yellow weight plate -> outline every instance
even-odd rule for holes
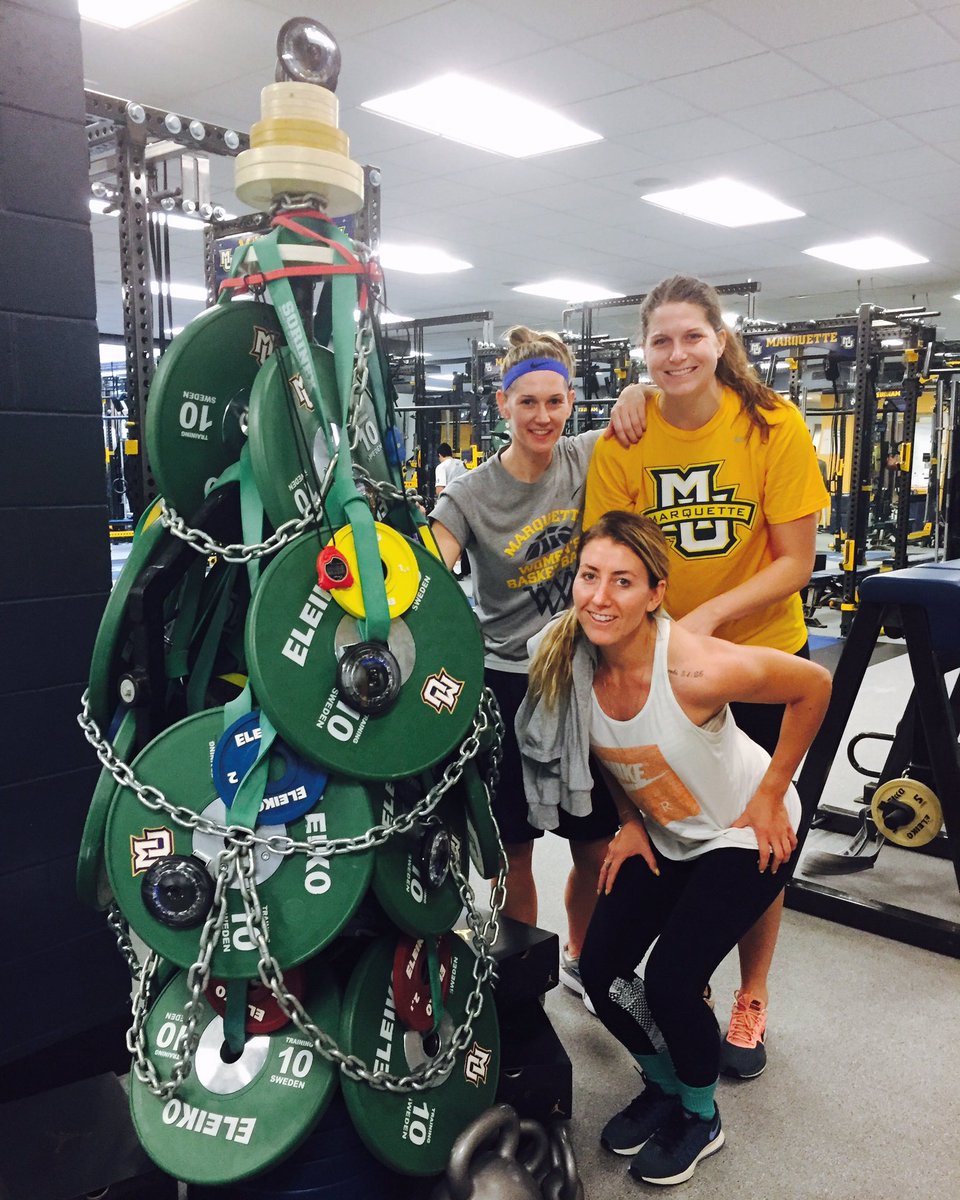
[[[335,94],[322,86],[294,81],[281,81],[265,86],[261,91],[261,118],[268,119],[280,117],[318,120],[338,127],[339,102]]]
[[[395,618],[406,612],[415,600],[420,582],[420,572],[414,552],[401,533],[379,522],[375,523],[390,617]],[[332,589],[331,595],[348,614],[358,619],[365,617],[365,607],[360,585],[360,577],[352,527],[348,525],[337,531],[331,543],[346,557],[354,581],[350,587]]]
[[[273,145],[245,151],[235,159],[235,191],[240,199],[254,208],[266,209],[275,197],[284,193],[317,192],[326,198],[326,212],[329,217],[346,216],[359,211],[363,204],[363,172],[359,165],[341,155],[305,147]]]
[[[250,147],[255,148],[271,144],[300,145],[349,156],[349,140],[346,134],[338,129],[323,122],[291,118],[274,118],[254,123],[250,130]]]
[[[937,837],[943,822],[941,805],[935,793],[921,782],[908,778],[894,778],[877,787],[872,800],[871,809],[874,821],[885,838],[902,847],[915,848],[927,845]]]

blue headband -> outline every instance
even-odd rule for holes
[[[569,383],[569,372],[567,368],[561,361],[551,358],[530,358],[522,360],[509,369],[503,377],[502,387],[505,392],[517,378],[532,371],[548,370],[560,374],[567,383]]]

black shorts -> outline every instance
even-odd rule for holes
[[[543,831],[532,826],[527,819],[527,800],[523,786],[521,759],[514,726],[516,714],[526,693],[528,680],[526,673],[511,673],[486,668],[485,683],[494,691],[505,726],[498,788],[491,804],[504,844],[525,843],[543,836]],[[591,759],[591,771],[594,782],[592,794],[593,811],[585,817],[574,817],[560,809],[559,826],[554,832],[567,840],[588,842],[613,837],[619,826],[617,810],[603,777]]]

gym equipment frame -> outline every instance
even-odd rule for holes
[[[960,559],[869,576],[862,584],[860,601],[835,674],[833,696],[822,726],[807,755],[798,783],[804,813],[799,834],[801,846],[817,813],[826,781],[880,632],[885,623],[903,630],[914,682],[907,718],[917,717],[924,741],[934,788],[940,800],[948,850],[960,889],[960,750],[953,706],[945,686],[944,673],[960,665],[960,644],[955,615],[960,607]],[[791,878],[786,891],[787,907],[953,957],[960,957],[960,921],[950,921],[883,902],[861,900],[811,880]]]

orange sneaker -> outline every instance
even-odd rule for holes
[[[735,993],[735,1000],[726,1037],[721,1044],[721,1073],[743,1079],[751,1079],[761,1075],[766,1065],[765,1037],[767,1017],[767,1008],[759,999],[739,989]]]

